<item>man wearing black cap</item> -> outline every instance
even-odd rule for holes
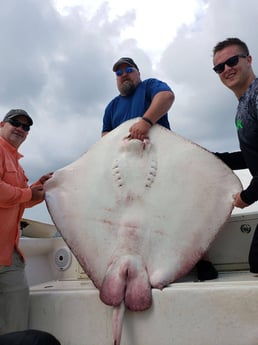
[[[103,121],[102,135],[104,135],[118,126],[127,120],[138,117],[142,118],[130,128],[130,137],[133,139],[137,139],[144,140],[148,135],[149,130],[156,122],[169,129],[170,129],[167,113],[174,101],[174,94],[167,84],[159,80],[152,78],[141,81],[139,69],[135,62],[130,57],[122,57],[113,65],[113,71],[116,75],[117,86],[120,93],[120,95],[114,98],[108,105],[105,110]]]
[[[33,122],[27,112],[21,109],[11,109],[4,117],[0,124],[0,334],[9,332],[22,330],[28,328],[28,314],[29,290],[24,271],[24,257],[19,248],[20,222],[25,208],[34,206],[44,200],[44,194],[43,185],[45,181],[51,177],[51,173],[43,176],[36,182],[28,187],[28,180],[22,168],[19,163],[19,159],[23,156],[17,150],[26,139]]]
[[[106,134],[127,120],[138,117],[142,117],[139,121],[130,127],[130,138],[143,140],[148,137],[148,133],[151,127],[156,123],[170,129],[167,113],[174,101],[174,94],[167,84],[159,80],[152,78],[141,81],[139,69],[135,62],[130,57],[122,57],[113,65],[113,71],[116,75],[117,85],[120,95],[114,98],[108,105],[105,110],[103,121],[102,136]],[[217,278],[218,272],[206,256],[196,264],[198,280],[208,280]]]

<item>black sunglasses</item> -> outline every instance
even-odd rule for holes
[[[124,69],[120,69],[115,72],[117,76],[123,76],[121,75],[125,72],[128,74],[132,73],[134,70],[134,68],[132,67],[127,67]]]
[[[23,130],[27,132],[30,130],[30,125],[26,124],[23,123],[17,120],[13,119],[7,119],[9,120],[5,121],[9,123],[13,126],[17,128],[20,127],[22,127]]]
[[[234,56],[233,56],[226,60],[225,62],[218,64],[215,66],[213,68],[214,71],[219,74],[223,72],[225,68],[225,64],[226,65],[230,67],[236,66],[238,64],[240,56],[241,58],[245,58],[249,55],[243,54],[239,54]]]

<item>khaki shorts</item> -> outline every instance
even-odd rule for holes
[[[28,327],[29,297],[29,289],[25,273],[25,266],[18,253],[14,252],[11,266],[0,266],[0,334],[27,329]]]

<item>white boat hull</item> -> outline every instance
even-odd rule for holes
[[[211,282],[200,283],[196,282],[175,283],[162,291],[153,289],[153,306],[149,310],[142,312],[131,312],[127,310],[123,324],[122,345],[173,345],[254,345],[258,344],[258,289],[257,278],[245,273],[235,273]],[[30,327],[50,331],[61,341],[62,345],[112,345],[112,307],[107,306],[99,300],[99,293],[90,282],[80,281],[68,281],[58,282],[54,281],[32,288],[31,293]]]
[[[258,275],[252,274],[248,271],[248,252],[253,234],[258,221],[258,212],[245,215],[234,215],[219,234],[209,250],[211,260],[219,270],[219,278],[212,281],[198,282],[194,271],[190,272],[186,277],[179,282],[174,283],[162,291],[153,289],[153,305],[149,310],[142,312],[131,312],[126,309],[121,345],[191,345],[258,345]],[[112,345],[112,308],[102,303],[99,298],[99,292],[83,272],[77,261],[71,253],[61,238],[21,238],[21,246],[27,258],[27,274],[31,287],[30,316],[30,328],[34,328],[49,331],[57,337],[63,345]]]

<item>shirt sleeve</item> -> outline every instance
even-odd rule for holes
[[[102,133],[104,132],[108,132],[112,130],[112,109],[113,101],[111,101],[107,106],[105,110],[103,118]]]
[[[236,151],[238,152],[234,152],[230,153],[228,152],[220,153],[216,152],[215,155],[224,162],[227,166],[233,170],[235,170],[246,169],[247,167],[246,163],[243,157],[243,155],[241,151]]]
[[[172,92],[171,88],[169,87],[167,83],[164,82],[154,78],[151,78],[146,80],[147,84],[146,90],[147,94],[148,97],[152,100],[157,93],[164,91],[168,91]]]
[[[32,195],[31,189],[27,186],[26,177],[21,169],[20,171],[16,171],[14,167],[6,167],[3,162],[3,158],[0,151],[0,207],[7,208],[15,206],[19,204],[24,203],[30,200]],[[22,181],[21,185],[24,184],[24,187],[17,186],[18,183],[16,182],[18,178]]]

